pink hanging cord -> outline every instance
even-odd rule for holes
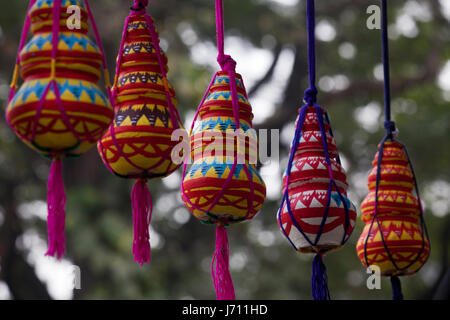
[[[140,179],[134,184],[131,194],[133,221],[133,246],[132,251],[135,261],[142,266],[145,263],[150,263],[151,258],[150,253],[151,248],[150,247],[149,225],[151,220],[152,206],[153,208],[151,196],[145,179]]]
[[[211,264],[213,281],[216,293],[216,300],[235,300],[235,292],[229,268],[229,248],[227,232],[223,225],[218,224],[216,228],[216,249]],[[230,89],[232,97],[232,107],[236,130],[240,130],[239,111],[239,101],[237,93],[236,78],[236,63],[229,55],[224,55],[224,32],[223,9],[223,0],[215,0],[218,56],[217,60],[222,70],[227,72],[229,76]],[[208,210],[211,210],[224,194],[233,177],[237,164],[237,157],[235,157],[233,165],[221,191],[216,197]],[[248,202],[248,209],[246,217],[247,219],[252,209],[254,191],[254,184],[246,163],[243,167],[249,181],[251,181],[251,201]]]
[[[216,230],[216,243],[215,252],[212,261],[211,265],[211,269],[212,277],[216,293],[216,300],[235,300],[235,293],[233,284],[229,269],[229,245],[227,233],[226,228],[222,225],[217,225]]]
[[[146,8],[148,6],[149,2],[149,0],[135,0],[133,5],[130,9],[136,13],[134,14],[145,14]]]
[[[65,252],[65,211],[66,197],[62,175],[62,162],[60,155],[56,154],[51,165],[47,188],[47,199],[48,215],[47,219],[48,241],[48,250],[45,255],[56,256],[59,260]],[[61,111],[64,122],[70,124],[70,128],[72,127],[65,113],[61,101],[59,89],[55,79],[55,67],[57,51],[57,47],[59,39],[59,25],[61,6],[61,0],[54,2],[52,14],[52,52],[51,50],[52,64],[51,78],[38,104],[38,109],[36,112],[35,124],[33,129],[32,140],[36,133],[39,116],[44,104],[45,98],[52,84],[54,88],[56,101]]]
[[[88,0],[85,0],[86,10],[87,8],[89,19],[91,22],[93,32],[98,46],[102,56],[102,60],[104,75],[104,80],[107,88],[107,92],[108,98],[113,108],[114,108],[115,102],[112,96],[112,93],[110,77],[105,52],[96,23]]]
[[[229,270],[229,249],[227,232],[225,226],[219,223],[216,228],[216,249],[212,260],[211,267],[212,277],[218,300],[235,299],[234,287]],[[224,33],[223,10],[223,4],[222,0],[215,0],[216,12],[217,41],[218,53],[217,60],[222,70],[228,73],[230,81],[230,88],[232,99],[233,116],[235,120],[235,126],[238,131],[240,129],[239,114],[239,102],[236,83],[236,63],[230,55],[225,55],[224,50]],[[221,190],[215,197],[208,209],[203,209],[192,203],[188,198],[181,183],[181,192],[185,201],[186,201],[194,208],[200,211],[207,213],[216,205],[225,192],[233,177],[237,164],[237,157],[235,157],[234,162]],[[248,210],[245,218],[248,219],[253,210],[252,207],[254,196],[254,185],[250,171],[245,163],[243,168],[250,183],[251,194],[248,203]],[[207,90],[200,103],[191,126],[189,135],[191,135],[195,122],[198,117],[200,109],[206,99],[213,84],[217,76],[217,72],[211,81]],[[183,182],[187,171],[188,157],[186,157],[184,161],[182,177]]]
[[[47,188],[47,201],[48,215],[47,219],[48,239],[48,250],[45,255],[52,256],[56,256],[59,260],[65,252],[65,212],[66,196],[64,188],[64,183],[62,177],[62,160],[58,157],[53,160],[50,171]]]
[[[161,51],[159,44],[159,39],[154,25],[152,20],[149,15],[144,15],[151,35],[152,40],[158,60],[160,68],[160,71],[163,77],[164,84],[166,97],[169,111],[173,126],[175,129],[179,128],[179,124],[181,121],[180,115],[179,115],[178,111],[173,104],[167,79],[167,75],[163,63],[163,59]]]
[[[85,138],[81,138],[73,126],[63,106],[60,92],[56,78],[56,63],[58,50],[60,21],[61,15],[61,6],[62,0],[55,0],[53,4],[52,17],[52,34],[51,67],[51,71],[50,80],[45,89],[38,103],[30,139],[25,140],[33,141],[37,132],[40,116],[45,104],[45,100],[51,87],[53,87],[55,96],[55,100],[61,115],[64,124],[75,137],[79,141],[87,141],[91,143],[96,143],[96,139],[92,136],[88,136]]]
[[[235,70],[236,66],[236,62],[232,59],[230,55],[224,55],[224,33],[223,10],[223,5],[222,0],[215,0],[216,16],[217,40],[218,56],[217,60],[222,70],[228,73],[230,81],[230,88],[232,99],[233,116],[235,120],[236,131],[240,129],[239,114],[239,103],[236,84],[236,74]],[[216,196],[207,210],[199,209],[197,206],[193,206],[203,212],[209,212],[218,202],[225,193],[233,177],[237,164],[237,157],[235,157],[233,164],[221,190]],[[244,170],[249,178],[250,173],[245,163],[244,166]],[[207,92],[209,91],[216,76],[215,75],[210,85]],[[203,103],[206,97],[206,94],[201,102]],[[194,121],[194,123],[198,114],[198,110]],[[252,192],[252,199],[253,197],[253,190]],[[253,182],[252,184],[252,190],[253,188]],[[182,191],[184,193],[183,188]]]
[[[229,250],[227,232],[224,226],[219,223],[216,228],[216,249],[212,260],[211,267],[212,276],[218,300],[230,299],[235,299],[234,287],[229,270]],[[215,0],[218,56],[217,60],[222,70],[228,72],[232,99],[233,116],[235,120],[235,126],[238,131],[240,129],[239,114],[239,102],[236,83],[236,63],[230,55],[225,55],[224,50],[224,32],[223,9],[223,0]],[[207,213],[216,205],[225,192],[233,177],[237,164],[237,157],[235,157],[234,162],[221,190],[215,197],[209,208],[205,210],[192,203],[187,197],[182,183],[181,190],[184,199],[194,208],[200,211]],[[251,194],[248,203],[248,210],[245,218],[248,219],[253,210],[252,208],[255,188],[251,174],[246,163],[243,166],[244,171],[250,183]],[[216,72],[198,108],[190,129],[191,136],[194,124],[198,117],[200,109],[206,99],[211,88],[217,76]],[[182,181],[184,180],[186,173],[188,159],[186,156],[183,167]]]
[[[133,245],[132,252],[136,262],[142,266],[145,263],[150,263],[151,259],[151,251],[149,239],[149,226],[151,218],[152,206],[151,194],[148,189],[145,179],[138,179],[132,190],[131,195],[133,218]],[[128,35],[128,25],[131,18],[137,15],[143,15],[148,27],[163,78],[167,103],[171,120],[174,128],[180,128],[181,118],[172,101],[172,98],[167,80],[167,75],[164,67],[163,58],[163,54],[160,48],[158,35],[151,17],[146,12],[146,8],[149,2],[148,0],[135,0],[128,17],[126,18],[117,60],[116,72],[112,89],[112,100],[116,99],[118,79],[122,62],[124,46]],[[161,156],[161,160],[149,167],[145,168],[137,165],[130,160],[123,151],[116,138],[114,127],[112,124],[110,130],[111,139],[122,158],[133,167],[139,170],[148,171],[158,166],[167,159]],[[102,143],[100,139],[100,149],[104,158]],[[114,173],[110,166],[107,165],[109,170]]]
[[[130,16],[127,19],[131,16],[136,15],[144,15],[147,25],[149,29],[153,44],[160,68],[164,83],[165,91],[169,112],[174,128],[179,128],[179,123],[182,123],[181,118],[178,111],[173,104],[167,79],[167,75],[164,67],[163,60],[163,56],[159,44],[159,39],[153,22],[150,16],[146,12],[146,8],[150,2],[147,0],[135,0],[133,6],[130,8],[131,10]],[[121,59],[123,48],[121,45],[119,55],[119,59]],[[118,66],[120,65],[118,62]]]
[[[227,72],[229,76],[230,88],[232,98],[233,118],[234,116],[236,130],[240,130],[239,102],[236,83],[236,63],[230,55],[225,55],[224,50],[224,30],[223,7],[223,0],[215,0],[216,16],[216,25],[217,41],[218,55],[217,60],[222,70]],[[205,211],[209,212],[217,203],[224,194],[233,177],[237,164],[238,157],[234,157],[234,162],[230,170],[230,172],[219,194],[215,198],[208,209]],[[251,182],[251,202],[248,200],[248,211],[245,218],[248,218],[250,214],[254,196],[254,184],[246,163],[244,163],[243,168],[249,181]]]

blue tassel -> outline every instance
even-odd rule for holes
[[[401,283],[399,277],[397,276],[391,276],[391,280],[392,292],[392,300],[403,300],[403,296],[401,287]]]
[[[328,288],[327,279],[326,268],[323,262],[321,254],[316,254],[313,260],[312,269],[312,281],[311,279],[312,295],[314,300],[330,300],[330,296]]]

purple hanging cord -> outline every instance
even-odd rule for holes
[[[377,216],[378,208],[378,193],[381,175],[381,168],[384,146],[387,140],[394,141],[394,136],[396,132],[395,122],[391,120],[391,104],[390,81],[389,47],[388,44],[388,23],[387,0],[381,0],[382,24],[381,36],[384,79],[384,92],[385,118],[384,127],[386,130],[386,135],[381,142],[378,151],[377,168],[377,172],[375,188],[375,210],[368,233],[370,234],[373,225],[376,220],[379,229],[381,229],[381,225]],[[429,241],[428,233],[423,216],[423,210],[421,203],[416,177],[406,147],[402,145],[412,172],[414,183],[419,205],[421,229],[422,233],[422,246],[415,259],[403,268],[399,268],[385,242],[383,235],[380,236],[384,247],[395,269],[399,272],[408,268],[418,260],[425,247],[425,241]],[[403,300],[403,296],[401,286],[401,282],[397,274],[391,274],[392,300]],[[364,250],[366,263],[368,266],[367,251],[367,247],[368,237],[365,243]]]
[[[395,123],[391,119],[391,105],[390,82],[390,73],[389,52],[388,29],[388,17],[386,0],[381,0],[382,22],[382,29],[381,33],[382,43],[382,56],[383,62],[384,84],[384,93],[385,115],[385,119],[384,126],[386,130],[386,137],[383,141],[381,147],[382,149],[387,139],[393,139],[393,135],[396,129]],[[391,276],[392,298],[394,300],[403,300],[403,298],[400,279],[396,276]],[[380,177],[381,165],[381,158],[382,150],[380,156],[380,161],[378,162],[376,187],[377,191]],[[379,224],[378,218],[377,223]]]
[[[304,96],[304,101],[308,106],[312,106],[316,103],[317,99],[317,95],[318,91],[315,85],[316,78],[315,61],[315,9],[314,0],[307,0],[307,27],[308,49],[308,59],[309,79],[310,87],[305,91]]]
[[[379,229],[381,227],[380,222],[377,216],[378,206],[378,192],[381,173],[381,167],[384,145],[387,140],[393,140],[396,129],[395,123],[391,119],[391,104],[390,81],[389,45],[388,40],[388,17],[386,0],[381,0],[382,23],[381,30],[382,54],[384,85],[384,94],[385,116],[384,127],[386,131],[386,135],[381,142],[378,152],[379,153],[377,167],[377,172],[375,190],[375,212],[369,228],[369,235],[375,221],[378,225]],[[392,298],[394,300],[403,300],[403,298],[400,279],[395,275],[391,276]],[[386,245],[383,236],[382,241],[390,259],[396,268],[398,268],[389,250]],[[364,247],[366,264],[368,264],[367,255],[366,256],[368,239],[366,239]]]
[[[315,300],[330,300],[330,295],[327,284],[324,286],[323,283],[327,283],[327,279],[326,268],[323,262],[323,256],[320,254],[316,254],[313,260],[312,269],[312,281],[311,279],[312,294]]]
[[[387,5],[386,0],[381,0],[382,22],[382,30],[381,34],[382,46],[383,71],[384,75],[384,93],[385,115],[385,119],[384,126],[386,130],[388,138],[392,139],[396,129],[395,123],[391,119],[391,105],[390,82],[390,69],[389,56],[388,33],[388,22]]]
[[[304,92],[304,102],[309,106],[316,106],[316,108],[317,115],[320,123],[321,123],[322,116],[319,111],[320,107],[316,105],[318,91],[315,85],[316,79],[315,48],[315,5],[314,0],[307,0],[306,4],[307,18],[308,55],[308,61],[309,81],[310,87]],[[312,295],[314,300],[329,300],[330,296],[328,288],[326,269],[323,260],[322,254],[318,252],[314,258],[312,266],[312,277],[311,281],[312,285]],[[326,141],[324,142],[325,154],[326,158],[329,163]],[[320,237],[321,231],[320,229],[315,242],[317,243]],[[332,186],[331,181],[330,184],[328,194],[330,194]],[[322,127],[321,130],[324,139],[325,133]],[[322,221],[322,227],[323,227],[326,217],[326,215]],[[328,202],[327,207],[330,206]]]
[[[392,300],[403,300],[403,296],[401,287],[401,283],[399,277],[397,276],[391,276],[390,278],[391,282],[392,292]]]

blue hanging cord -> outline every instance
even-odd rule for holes
[[[327,147],[326,138],[326,134],[323,127],[323,119],[320,107],[316,106],[318,90],[315,85],[316,81],[315,43],[315,5],[314,0],[307,0],[306,4],[307,18],[308,57],[309,82],[310,86],[304,93],[304,102],[309,106],[315,106],[318,119],[321,126],[321,130],[324,146],[324,150],[328,165],[332,165],[330,163]],[[313,259],[312,270],[312,277],[311,281],[312,289],[312,295],[314,300],[329,300],[330,296],[327,283],[327,279],[326,268],[323,262],[322,254],[318,252]],[[314,242],[315,246],[318,243],[325,223],[331,198],[332,182],[330,182],[328,193],[327,206],[319,231]]]
[[[391,119],[391,105],[390,82],[389,46],[388,42],[388,25],[387,0],[381,0],[382,22],[382,30],[381,34],[382,42],[382,56],[383,62],[384,86],[385,121],[384,125],[386,132],[386,136],[379,151],[379,160],[377,168],[376,195],[376,202],[378,202],[377,194],[380,177],[382,152],[384,143],[387,139],[393,139],[393,135],[396,129],[395,124]],[[394,300],[403,300],[400,279],[395,275],[391,276],[392,298]],[[387,250],[390,258],[396,268],[398,268],[391,256],[389,250]],[[387,249],[383,239],[382,238],[384,247]],[[377,217],[378,226],[380,224]]]
[[[393,135],[396,130],[395,122],[391,121],[391,104],[390,81],[390,69],[389,56],[388,33],[388,20],[387,5],[386,0],[381,0],[382,22],[382,29],[381,33],[382,47],[383,71],[384,75],[384,94],[385,114],[385,118],[384,127],[386,130],[387,135],[391,140],[393,137]]]
[[[317,99],[317,95],[318,91],[315,85],[316,76],[315,73],[315,11],[314,0],[307,0],[306,9],[307,7],[307,27],[308,49],[308,59],[309,77],[310,87],[305,91],[304,96],[304,101],[308,106],[312,106],[316,103]]]
[[[397,276],[391,276],[391,280],[392,294],[392,300],[403,300],[403,296],[401,287],[401,283],[399,277]]]
[[[314,300],[330,300],[330,295],[328,287],[327,280],[326,268],[323,262],[322,255],[319,253],[314,256],[312,267],[312,280],[311,278],[312,295]]]
[[[293,142],[286,171],[286,177],[289,177],[291,172],[294,157],[300,138],[302,134],[301,130],[306,116],[307,106],[303,106],[300,110]],[[286,238],[287,238],[297,252],[298,249],[289,237],[286,232],[281,222],[281,212],[283,208],[284,203],[286,202],[286,207],[288,211],[290,217],[294,225],[297,229],[305,238],[312,246],[313,244],[302,230],[295,219],[293,215],[290,203],[288,192],[288,186],[286,186],[277,218],[281,229]]]
[[[386,135],[381,142],[378,150],[377,169],[377,173],[375,187],[375,210],[368,233],[370,234],[375,221],[377,222],[379,230],[381,230],[380,222],[377,216],[378,210],[378,193],[381,176],[381,166],[384,146],[387,140],[394,141],[394,136],[396,129],[395,123],[391,119],[391,105],[390,82],[389,50],[388,43],[388,25],[387,0],[381,0],[382,24],[382,33],[381,31],[384,83],[385,121],[384,126],[386,130]],[[407,269],[417,261],[425,247],[425,241],[429,242],[428,233],[424,221],[422,208],[420,204],[420,198],[416,178],[406,147],[402,144],[403,149],[407,157],[413,176],[415,189],[417,194],[419,203],[422,237],[422,245],[420,250],[413,261],[403,268],[399,268],[386,244],[383,234],[381,234],[381,239],[387,254],[395,269],[400,272]],[[392,300],[403,300],[403,296],[399,276],[394,274],[390,276],[392,291]],[[368,236],[364,245],[364,254],[366,265],[368,265],[367,250]]]
[[[315,111],[317,116],[322,138],[325,156],[328,167],[331,167],[331,161],[329,156],[325,130],[324,119],[329,123],[329,119],[326,111],[316,104],[318,91],[315,85],[316,78],[315,61],[315,11],[314,0],[306,0],[307,22],[308,50],[308,61],[309,83],[310,87],[305,91],[303,99],[306,105],[301,108],[296,128],[294,140],[291,147],[291,151],[286,171],[286,177],[290,176],[291,169],[295,152],[299,143],[302,133],[302,129],[308,107],[315,107]],[[331,180],[328,189],[327,196],[327,202],[322,221],[314,241],[309,238],[302,229],[293,214],[288,193],[288,185],[285,189],[280,208],[277,214],[277,219],[282,232],[296,250],[298,250],[293,242],[289,237],[281,222],[281,214],[284,204],[286,204],[286,208],[293,225],[303,237],[312,247],[316,247],[319,242],[326,221],[331,199],[331,194],[334,187],[344,205],[346,218],[344,235],[341,244],[343,244],[348,240],[347,231],[350,225],[349,220],[349,205],[339,189],[333,177],[329,176]],[[323,262],[323,252],[317,251],[312,263],[312,277],[311,281],[312,287],[312,295],[315,300],[329,300],[330,296],[327,283],[327,279],[326,268]],[[340,163],[339,156],[336,160]],[[331,127],[329,133],[332,135]]]

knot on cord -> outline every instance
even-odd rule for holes
[[[130,7],[130,10],[138,12],[145,12],[145,10],[149,3],[149,0],[134,0],[134,3],[132,7]]]
[[[312,86],[305,91],[304,96],[304,101],[308,106],[312,106],[316,103],[318,91],[315,86]]]
[[[218,62],[220,66],[223,71],[235,71],[236,66],[236,62],[232,58],[230,55],[219,55],[217,59]]]
[[[391,138],[396,134],[397,130],[396,131],[396,126],[394,121],[385,121],[384,124],[384,128],[386,129],[387,135]]]

